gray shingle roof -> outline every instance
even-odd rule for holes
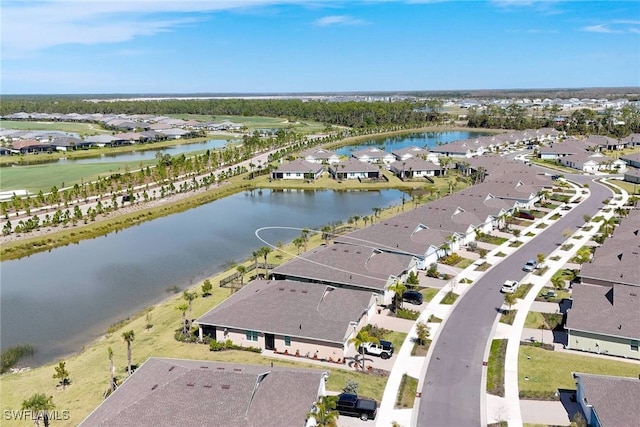
[[[640,286],[640,231],[640,211],[631,209],[629,217],[622,220],[612,236],[606,240],[602,246],[597,249],[591,262],[583,265],[581,271],[582,281],[588,283],[592,280],[605,281],[611,283],[621,283]]]
[[[567,315],[566,328],[570,330],[578,330],[626,338],[640,339],[640,287],[627,285],[616,284],[612,287],[600,285],[584,284],[575,284],[572,293],[573,304]]]
[[[81,426],[205,426],[236,427],[304,425],[307,414],[318,397],[323,372],[318,370],[260,366],[206,361],[150,358],[89,416],[82,422]],[[260,377],[268,372],[252,394]]]
[[[349,158],[333,165],[329,168],[335,173],[363,173],[380,172],[380,169],[376,166],[366,162],[359,160],[355,158]]]
[[[303,173],[312,173],[316,174],[322,171],[324,167],[320,164],[309,162],[305,160],[301,159],[296,159],[290,162],[281,164],[277,169],[276,172]]]
[[[201,317],[197,319],[196,323],[232,328],[256,331],[342,344],[353,320],[357,322],[372,303],[373,294],[368,291],[357,291],[338,288],[332,288],[314,283],[309,283],[287,280],[258,280],[250,283]]]
[[[637,427],[640,422],[640,379],[636,378],[607,376],[578,373],[574,373],[574,377],[579,378],[587,403],[593,407],[599,419],[601,427]]]
[[[280,276],[360,287],[372,290],[383,290],[391,276],[398,276],[404,273],[411,267],[413,256],[378,251],[366,246],[372,243],[351,240],[349,244],[335,244],[312,249],[272,270],[276,277]]]

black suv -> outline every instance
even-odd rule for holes
[[[375,419],[377,412],[377,402],[371,399],[359,398],[356,394],[341,393],[336,404],[336,409],[341,415],[356,416],[365,421],[371,419]]]
[[[423,296],[419,291],[409,290],[410,291],[405,291],[402,296],[403,301],[409,302],[416,305],[421,305],[423,302]]]

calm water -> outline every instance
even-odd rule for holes
[[[171,156],[215,149],[224,147],[229,141],[221,139],[212,139],[203,142],[195,143],[183,144],[165,147],[157,149],[108,154],[104,154],[98,157],[75,159],[61,159],[52,161],[47,163],[70,164],[88,164],[103,163],[126,162],[135,162],[154,159],[157,153],[170,154]]]
[[[459,132],[429,132],[395,136],[381,139],[372,139],[368,141],[360,142],[357,144],[345,146],[335,150],[338,155],[350,156],[353,151],[357,151],[369,147],[376,147],[389,152],[413,146],[425,148],[434,147],[441,143],[445,143],[488,135],[490,133],[478,132],[457,131]]]
[[[249,258],[251,253],[263,245],[254,234],[257,228],[269,226],[284,226],[316,229],[333,221],[345,220],[354,215],[371,215],[375,206],[381,208],[400,203],[403,194],[395,190],[370,192],[297,191],[240,193],[188,211],[142,224],[116,233],[13,261],[0,263],[1,277],[0,325],[2,348],[21,343],[29,343],[37,347],[37,356],[24,362],[32,366],[55,360],[82,347],[105,332],[108,326],[170,296],[166,289],[175,285],[182,288],[222,270],[233,262]],[[260,235],[273,244],[289,241],[300,235],[300,231],[271,231]]]

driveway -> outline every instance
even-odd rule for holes
[[[505,278],[519,280],[526,274],[520,269],[527,259],[535,259],[538,253],[550,253],[563,243],[562,232],[567,229],[575,230],[584,223],[583,216],[596,214],[603,201],[613,193],[607,188],[592,182],[590,177],[572,176],[567,178],[580,182],[589,182],[591,196],[581,204],[569,211],[535,238],[522,246],[506,260],[493,267],[468,290],[442,326],[433,350],[422,384],[422,396],[417,416],[417,425],[440,426],[469,426],[486,425],[485,405],[483,400],[486,394],[482,386],[485,354],[497,313],[505,297],[498,291]]]

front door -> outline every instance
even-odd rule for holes
[[[272,334],[265,334],[265,349],[268,350],[274,350],[274,341],[275,343],[274,335]]]

